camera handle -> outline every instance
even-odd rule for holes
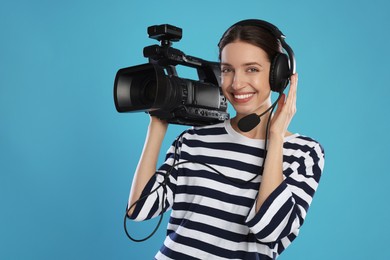
[[[198,75],[200,80],[205,82],[209,82],[213,84],[220,85],[220,78],[215,75],[220,75],[220,66],[218,62],[214,62],[206,61],[196,57],[186,55],[181,51],[177,49],[167,46],[152,45],[144,48],[143,53],[144,57],[148,58],[150,63],[157,64],[166,68],[169,76],[173,76],[171,75],[178,76],[175,67],[177,65],[181,65],[197,69]]]

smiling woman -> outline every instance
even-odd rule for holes
[[[261,26],[264,22],[256,20],[255,26],[238,23],[226,32],[219,43],[222,75],[222,90],[237,112],[235,117],[222,123],[209,126],[195,127],[183,132],[173,143],[162,166],[157,170],[157,158],[168,127],[168,123],[151,116],[148,132],[143,151],[134,178],[129,199],[127,217],[137,221],[149,219],[172,209],[165,240],[160,250],[156,255],[156,259],[249,259],[276,259],[297,236],[318,185],[324,165],[324,153],[320,144],[311,138],[298,134],[292,134],[287,129],[295,113],[297,76],[284,57],[278,39]],[[237,122],[246,115],[251,113],[264,115],[268,119],[243,132]],[[270,95],[272,90],[278,89],[281,95],[291,76],[291,85],[287,97],[279,99],[277,112],[272,115]],[[247,41],[242,35],[251,35],[253,40]],[[278,77],[272,78],[276,69]]]

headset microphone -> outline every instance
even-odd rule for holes
[[[248,132],[257,126],[260,122],[260,116],[255,113],[253,113],[246,116],[239,120],[238,124],[238,128],[243,132]]]
[[[250,114],[240,119],[238,123],[238,128],[243,132],[248,132],[255,128],[261,121],[261,119],[259,119],[269,111],[275,107],[282,95],[282,93],[279,93],[279,95],[277,99],[269,108],[259,115],[258,115],[255,113]]]

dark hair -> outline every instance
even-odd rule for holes
[[[271,62],[276,54],[284,52],[281,50],[283,50],[279,39],[278,39],[269,31],[265,28],[259,26],[247,25],[237,25],[230,28],[225,32],[220,41],[218,45],[219,49],[219,60],[221,60],[221,53],[223,49],[227,44],[238,41],[242,41],[247,43],[252,44],[262,49],[266,52],[268,57]]]

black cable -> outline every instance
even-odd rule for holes
[[[267,153],[267,148],[269,132],[270,123],[272,115],[277,103],[280,99],[282,95],[282,92],[280,92],[279,95],[270,112],[270,116],[268,118],[266,128],[265,142],[264,149],[264,158],[262,164],[262,171],[263,169],[263,168]]]
[[[186,131],[177,138],[175,145],[174,154],[173,153],[174,159],[172,165],[164,176],[164,181],[161,183],[154,189],[147,194],[135,201],[130,207],[126,207],[126,213],[124,219],[124,229],[126,234],[129,239],[135,242],[141,242],[145,241],[154,235],[160,226],[167,206],[164,208],[165,200],[167,194],[167,190],[166,185],[168,185],[170,175],[173,169],[177,166],[188,163],[195,163],[200,164],[212,170],[221,176],[230,181],[236,184],[243,185],[253,181],[258,175],[255,176],[249,180],[245,181],[239,181],[225,175],[213,167],[206,163],[199,162],[193,161],[184,161],[176,163],[177,159],[177,152],[179,140],[183,135]],[[144,238],[140,239],[135,238],[130,235],[127,229],[127,218],[129,218],[128,213],[138,202],[146,198],[155,192],[162,187],[164,189],[162,198],[161,213],[160,218],[155,228],[149,235]],[[267,147],[269,131],[271,117],[276,105],[274,105],[266,110],[266,112],[271,109],[270,115],[268,118],[266,128],[266,133],[264,145],[264,156],[260,170],[260,175],[263,173],[264,165],[267,153]],[[277,101],[281,98],[281,92],[277,100]]]
[[[161,184],[152,191],[139,199],[135,202],[128,208],[126,206],[126,213],[124,219],[124,229],[126,234],[129,239],[135,242],[141,242],[145,241],[154,235],[158,229],[161,223],[163,218],[163,214],[160,215],[160,218],[155,228],[149,235],[144,238],[140,239],[137,239],[133,237],[128,233],[127,226],[127,218],[129,218],[128,213],[138,202],[144,199],[145,199],[153,193],[157,191],[157,189],[161,187],[164,184]],[[162,200],[163,198],[162,206],[164,206],[164,202],[166,193],[164,191]],[[164,210],[164,208],[161,209]]]
[[[176,143],[175,144],[174,155],[173,153],[174,158],[173,163],[167,172],[164,176],[164,181],[161,183],[154,189],[134,202],[130,207],[126,206],[126,211],[124,219],[124,229],[126,234],[129,239],[135,242],[142,242],[148,239],[154,235],[158,229],[161,224],[165,210],[167,209],[167,206],[165,207],[164,208],[165,198],[167,194],[167,190],[166,185],[168,184],[169,180],[169,175],[170,177],[172,171],[176,165],[176,162],[177,158],[176,158],[179,140],[183,135],[186,132],[183,132],[177,139]],[[161,213],[160,218],[155,228],[149,235],[144,238],[140,239],[136,239],[130,235],[127,229],[127,218],[129,218],[128,213],[137,203],[146,198],[158,190],[162,186],[164,190],[163,193],[162,202]]]

